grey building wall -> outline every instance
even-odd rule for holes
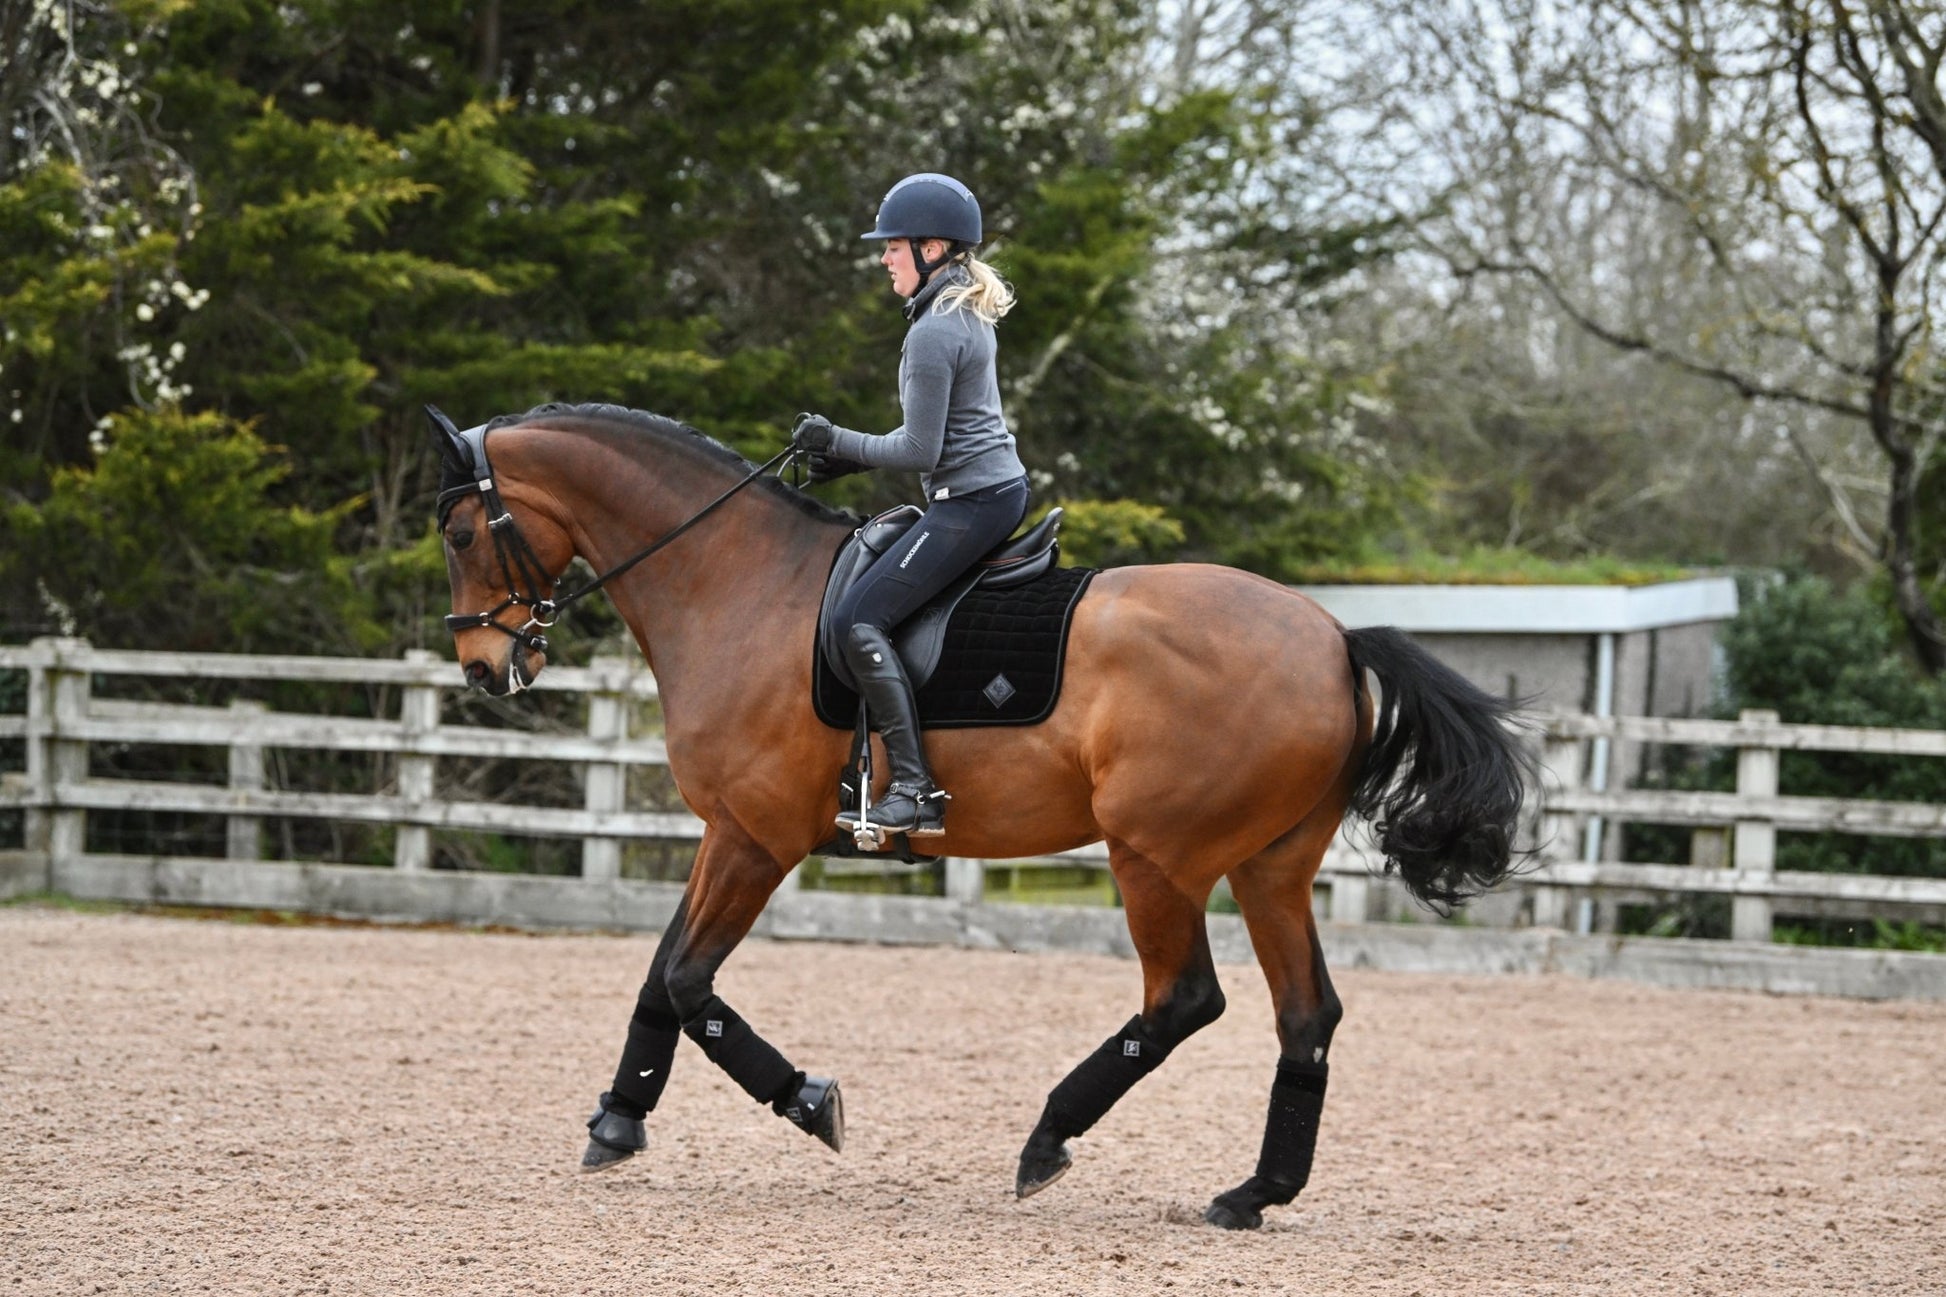
[[[1474,683],[1500,697],[1528,699],[1539,710],[1596,712],[1600,634],[1555,634],[1412,632],[1413,638]],[[1613,714],[1621,715],[1692,716],[1706,713],[1713,689],[1715,622],[1615,634]]]

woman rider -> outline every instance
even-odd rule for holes
[[[913,691],[888,633],[1013,532],[1025,516],[1029,497],[1028,479],[1001,411],[995,364],[995,325],[1013,305],[1014,294],[993,269],[972,255],[982,236],[981,212],[975,196],[946,174],[920,173],[901,179],[884,197],[868,239],[885,242],[881,258],[910,323],[898,372],[903,424],[885,434],[870,434],[839,428],[820,415],[801,416],[792,442],[814,456],[813,481],[846,471],[828,462],[919,472],[926,503],[922,518],[859,578],[836,608],[845,661],[865,702],[868,722],[883,738],[892,777],[888,792],[871,810],[872,822],[886,831],[920,837],[942,835],[945,793],[936,786],[923,751]],[[857,812],[845,812],[836,823],[847,832],[856,828]]]

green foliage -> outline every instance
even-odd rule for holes
[[[4,563],[14,588],[34,590],[63,616],[64,629],[108,643],[163,643],[179,649],[248,652],[272,648],[359,653],[382,641],[384,630],[370,621],[352,560],[334,546],[339,517],[279,503],[272,496],[290,466],[251,429],[214,414],[188,415],[166,408],[153,414],[138,411],[117,418],[94,465],[56,470],[44,502],[14,504],[4,516]]]
[[[384,652],[436,642],[437,556],[427,541],[436,472],[417,407],[430,399],[467,422],[552,399],[606,399],[680,416],[753,455],[774,450],[798,408],[878,431],[898,422],[893,379],[904,322],[858,235],[888,183],[912,169],[954,170],[983,196],[993,258],[1022,296],[1002,331],[1002,387],[1040,497],[1070,504],[1070,552],[1097,562],[1210,557],[1281,575],[1394,523],[1398,489],[1348,430],[1354,405],[1381,392],[1375,377],[1311,362],[1284,323],[1292,291],[1318,292],[1383,249],[1372,230],[1304,223],[1261,96],[1191,89],[1159,95],[1142,74],[1154,16],[1125,0],[842,0],[834,5],[679,3],[646,10],[551,3],[518,11],[349,0],[227,0],[205,5],[112,0],[88,24],[47,6],[8,58],[0,171],[0,421],[10,562],[40,579],[45,598],[7,611],[7,637],[73,628],[116,645]],[[876,474],[832,493],[865,508],[908,494],[910,485]],[[165,525],[144,509],[137,482],[169,490],[184,519]],[[599,612],[558,650],[577,655],[604,632]]]
[[[1399,556],[1350,555],[1330,561],[1299,565],[1291,579],[1303,584],[1586,585],[1637,586],[1682,579],[1696,575],[1692,568],[1636,563],[1613,557],[1595,557],[1576,562],[1553,560],[1526,550],[1475,546],[1451,553],[1417,552]]]
[[[1840,591],[1816,577],[1797,576],[1782,581],[1746,584],[1743,612],[1726,630],[1723,642],[1727,661],[1729,694],[1739,707],[1774,709],[1789,721],[1844,725],[1946,728],[1946,688],[1916,672],[1897,629],[1899,623],[1886,602],[1866,586]],[[1834,773],[1792,790],[1810,794],[1836,790],[1845,777]],[[1878,776],[1893,777],[1897,771],[1869,757]],[[1928,768],[1921,762],[1897,762],[1918,771]],[[1935,786],[1928,779],[1914,788]]]
[[[1946,928],[1911,922],[1895,923],[1880,919],[1858,921],[1833,919],[1815,923],[1781,924],[1774,929],[1773,939],[1781,944],[1862,947],[1886,950],[1928,953],[1946,953]]]
[[[1078,500],[1065,503],[1061,531],[1062,560],[1065,566],[1102,567],[1162,561],[1183,542],[1183,527],[1158,506],[1127,500]]]

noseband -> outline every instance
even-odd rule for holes
[[[447,514],[460,499],[478,493],[484,505],[497,558],[509,595],[493,608],[479,613],[448,615],[444,620],[450,632],[489,626],[506,634],[530,652],[546,655],[549,643],[542,632],[552,627],[566,608],[659,551],[701,521],[756,478],[800,454],[788,446],[657,541],[567,595],[543,596],[540,590],[558,591],[558,582],[547,577],[543,564],[525,539],[496,487],[486,452],[487,424],[456,432],[447,416],[428,405],[427,412],[467,456],[472,480],[439,492],[436,511],[442,529]],[[526,623],[516,630],[497,619],[512,606],[527,610]]]

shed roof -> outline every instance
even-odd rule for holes
[[[1389,625],[1411,632],[1436,633],[1576,634],[1621,633],[1732,619],[1738,611],[1736,583],[1729,577],[1709,577],[1640,586],[1530,585],[1330,585],[1297,587],[1350,627]]]

